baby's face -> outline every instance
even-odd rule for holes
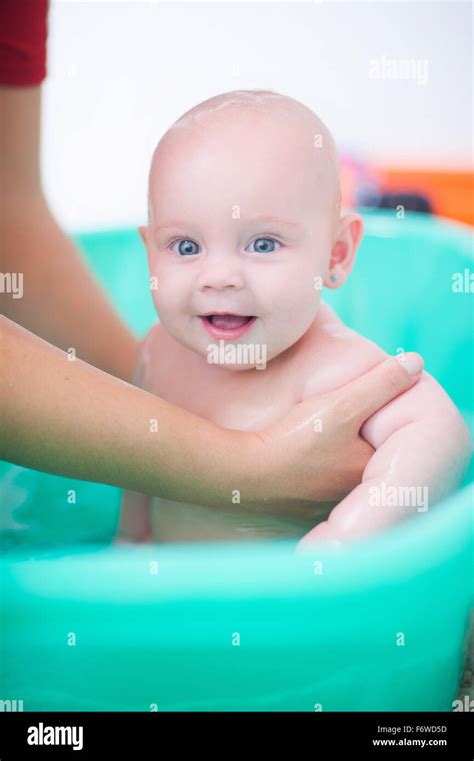
[[[274,358],[300,339],[314,320],[321,297],[321,282],[325,280],[335,232],[334,180],[327,158],[315,143],[314,124],[293,116],[283,117],[248,111],[228,110],[205,118],[196,125],[173,129],[161,142],[154,156],[150,178],[150,218],[146,238],[154,302],[162,325],[174,338],[209,360],[211,348],[231,343],[263,346],[267,360]],[[243,352],[237,364],[230,364],[227,354],[226,367],[244,370],[255,363],[242,362]]]

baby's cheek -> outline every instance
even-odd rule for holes
[[[284,335],[298,336],[307,328],[316,314],[320,293],[314,289],[314,279],[308,267],[306,262],[300,262],[301,267],[296,260],[291,266],[287,264],[283,267],[276,267],[268,272],[260,294],[260,300],[266,313],[274,316],[274,324],[279,326],[279,331]]]
[[[172,287],[168,288],[165,283],[161,283],[157,292],[153,294],[153,300],[159,321],[167,333],[179,342],[186,344],[190,337],[189,330],[189,317],[186,305]]]
[[[171,300],[166,297],[162,288],[162,293],[153,293],[153,300],[156,311],[160,321],[165,327],[171,326],[176,319],[176,311]]]
[[[287,288],[283,290],[274,302],[277,306],[277,316],[281,323],[283,329],[296,340],[304,333],[315,319],[321,298],[321,291],[314,289],[312,281],[308,281],[295,283],[290,281]]]
[[[165,325],[169,320],[172,313],[167,304],[166,298],[163,298],[163,288],[161,292],[152,290],[152,297],[156,312],[159,319],[161,323]]]
[[[176,303],[179,299],[179,292],[177,288],[176,280],[171,277],[166,267],[159,266],[157,262],[156,266],[150,269],[150,286],[153,302],[156,310],[161,317],[165,315],[172,315],[176,310]]]
[[[150,279],[150,286],[152,299],[157,313],[162,323],[173,312],[172,303],[169,291],[164,280],[158,276],[154,276],[152,275]]]

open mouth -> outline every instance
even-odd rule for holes
[[[226,313],[217,313],[199,316],[207,332],[215,338],[234,339],[239,337],[249,330],[256,318],[255,316],[249,316]]]
[[[225,330],[230,330],[241,327],[249,322],[253,318],[250,316],[246,316],[231,314],[212,314],[205,316],[205,319],[217,328]]]

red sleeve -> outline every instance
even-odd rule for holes
[[[29,86],[40,84],[46,78],[46,56],[47,20],[49,0],[0,0],[0,85]]]

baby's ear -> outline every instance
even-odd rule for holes
[[[350,233],[351,241],[354,252],[355,255],[363,237],[364,231],[364,222],[360,214],[354,212],[347,215],[344,219],[346,226]]]
[[[336,239],[332,247],[328,273],[324,283],[328,288],[339,288],[346,280],[352,268],[357,249],[363,236],[364,228],[363,218],[358,213],[349,213],[343,217],[340,221]]]
[[[147,233],[148,229],[147,226],[141,225],[143,226],[139,226],[138,230],[144,244],[147,246]]]

